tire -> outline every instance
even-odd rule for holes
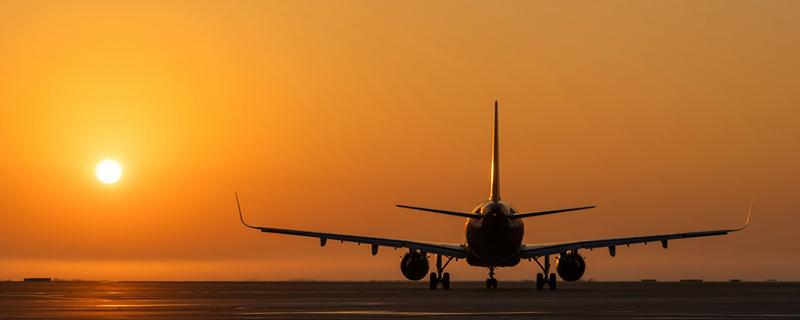
[[[449,273],[444,272],[442,276],[442,289],[445,290],[449,290],[450,288],[450,277]]]
[[[487,289],[491,289],[492,287],[491,279],[487,279],[486,282],[486,287]]]
[[[430,276],[430,281],[429,288],[430,290],[434,290],[437,288],[438,282],[437,274],[435,273],[431,273]]]
[[[536,290],[542,290],[544,285],[544,277],[542,273],[537,273],[536,282]]]
[[[497,288],[498,284],[498,283],[497,279],[491,279],[491,284],[493,289]]]
[[[549,279],[548,278],[548,283],[550,290],[556,290],[557,288],[557,280],[556,275],[555,273],[551,273]]]

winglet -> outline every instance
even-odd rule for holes
[[[753,205],[756,197],[755,194],[751,200],[751,203],[747,213],[746,221],[744,225],[740,227],[735,229],[731,229],[731,231],[739,231],[743,230],[748,227],[751,221],[751,217]]]
[[[238,211],[241,223],[245,226],[249,228],[258,229],[257,227],[252,226],[248,224],[244,221],[242,212],[241,207],[239,202],[238,193],[234,192]]]

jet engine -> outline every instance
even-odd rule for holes
[[[409,252],[404,255],[401,261],[400,267],[403,274],[407,279],[415,281],[420,280],[427,276],[429,269],[429,263],[426,254],[419,252]]]
[[[561,255],[557,261],[557,265],[556,267],[558,275],[565,281],[574,281],[578,280],[582,277],[585,272],[586,266],[584,259],[576,252],[572,252],[570,253],[566,253]]]

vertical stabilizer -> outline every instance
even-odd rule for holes
[[[500,184],[499,177],[500,173],[499,168],[499,143],[498,120],[498,103],[496,99],[494,107],[493,139],[492,148],[491,176],[491,181],[490,200],[495,201],[500,201],[499,182]]]

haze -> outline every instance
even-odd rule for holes
[[[465,211],[488,196],[492,102],[500,100],[503,196],[521,210],[532,211],[595,203],[597,210],[528,219],[525,242],[533,243],[740,226],[753,193],[758,195],[750,229],[727,237],[674,241],[666,251],[655,245],[620,248],[615,259],[604,250],[585,252],[589,265],[585,278],[607,280],[703,278],[707,279],[800,280],[796,212],[800,179],[799,2],[786,1],[466,2],[210,2],[2,1],[0,11],[0,280],[42,275],[69,279],[170,280],[402,279],[398,264],[404,251],[384,249],[373,258],[368,247],[333,243],[321,249],[317,240],[260,234],[239,226],[232,192],[238,191],[249,221],[260,225],[449,242],[463,241],[464,219],[397,209],[395,202]],[[123,179],[115,185],[100,184],[92,173],[98,160],[116,158],[126,171]],[[535,278],[534,263],[497,270],[503,280]],[[485,279],[485,270],[459,262],[448,269],[459,279]]]

